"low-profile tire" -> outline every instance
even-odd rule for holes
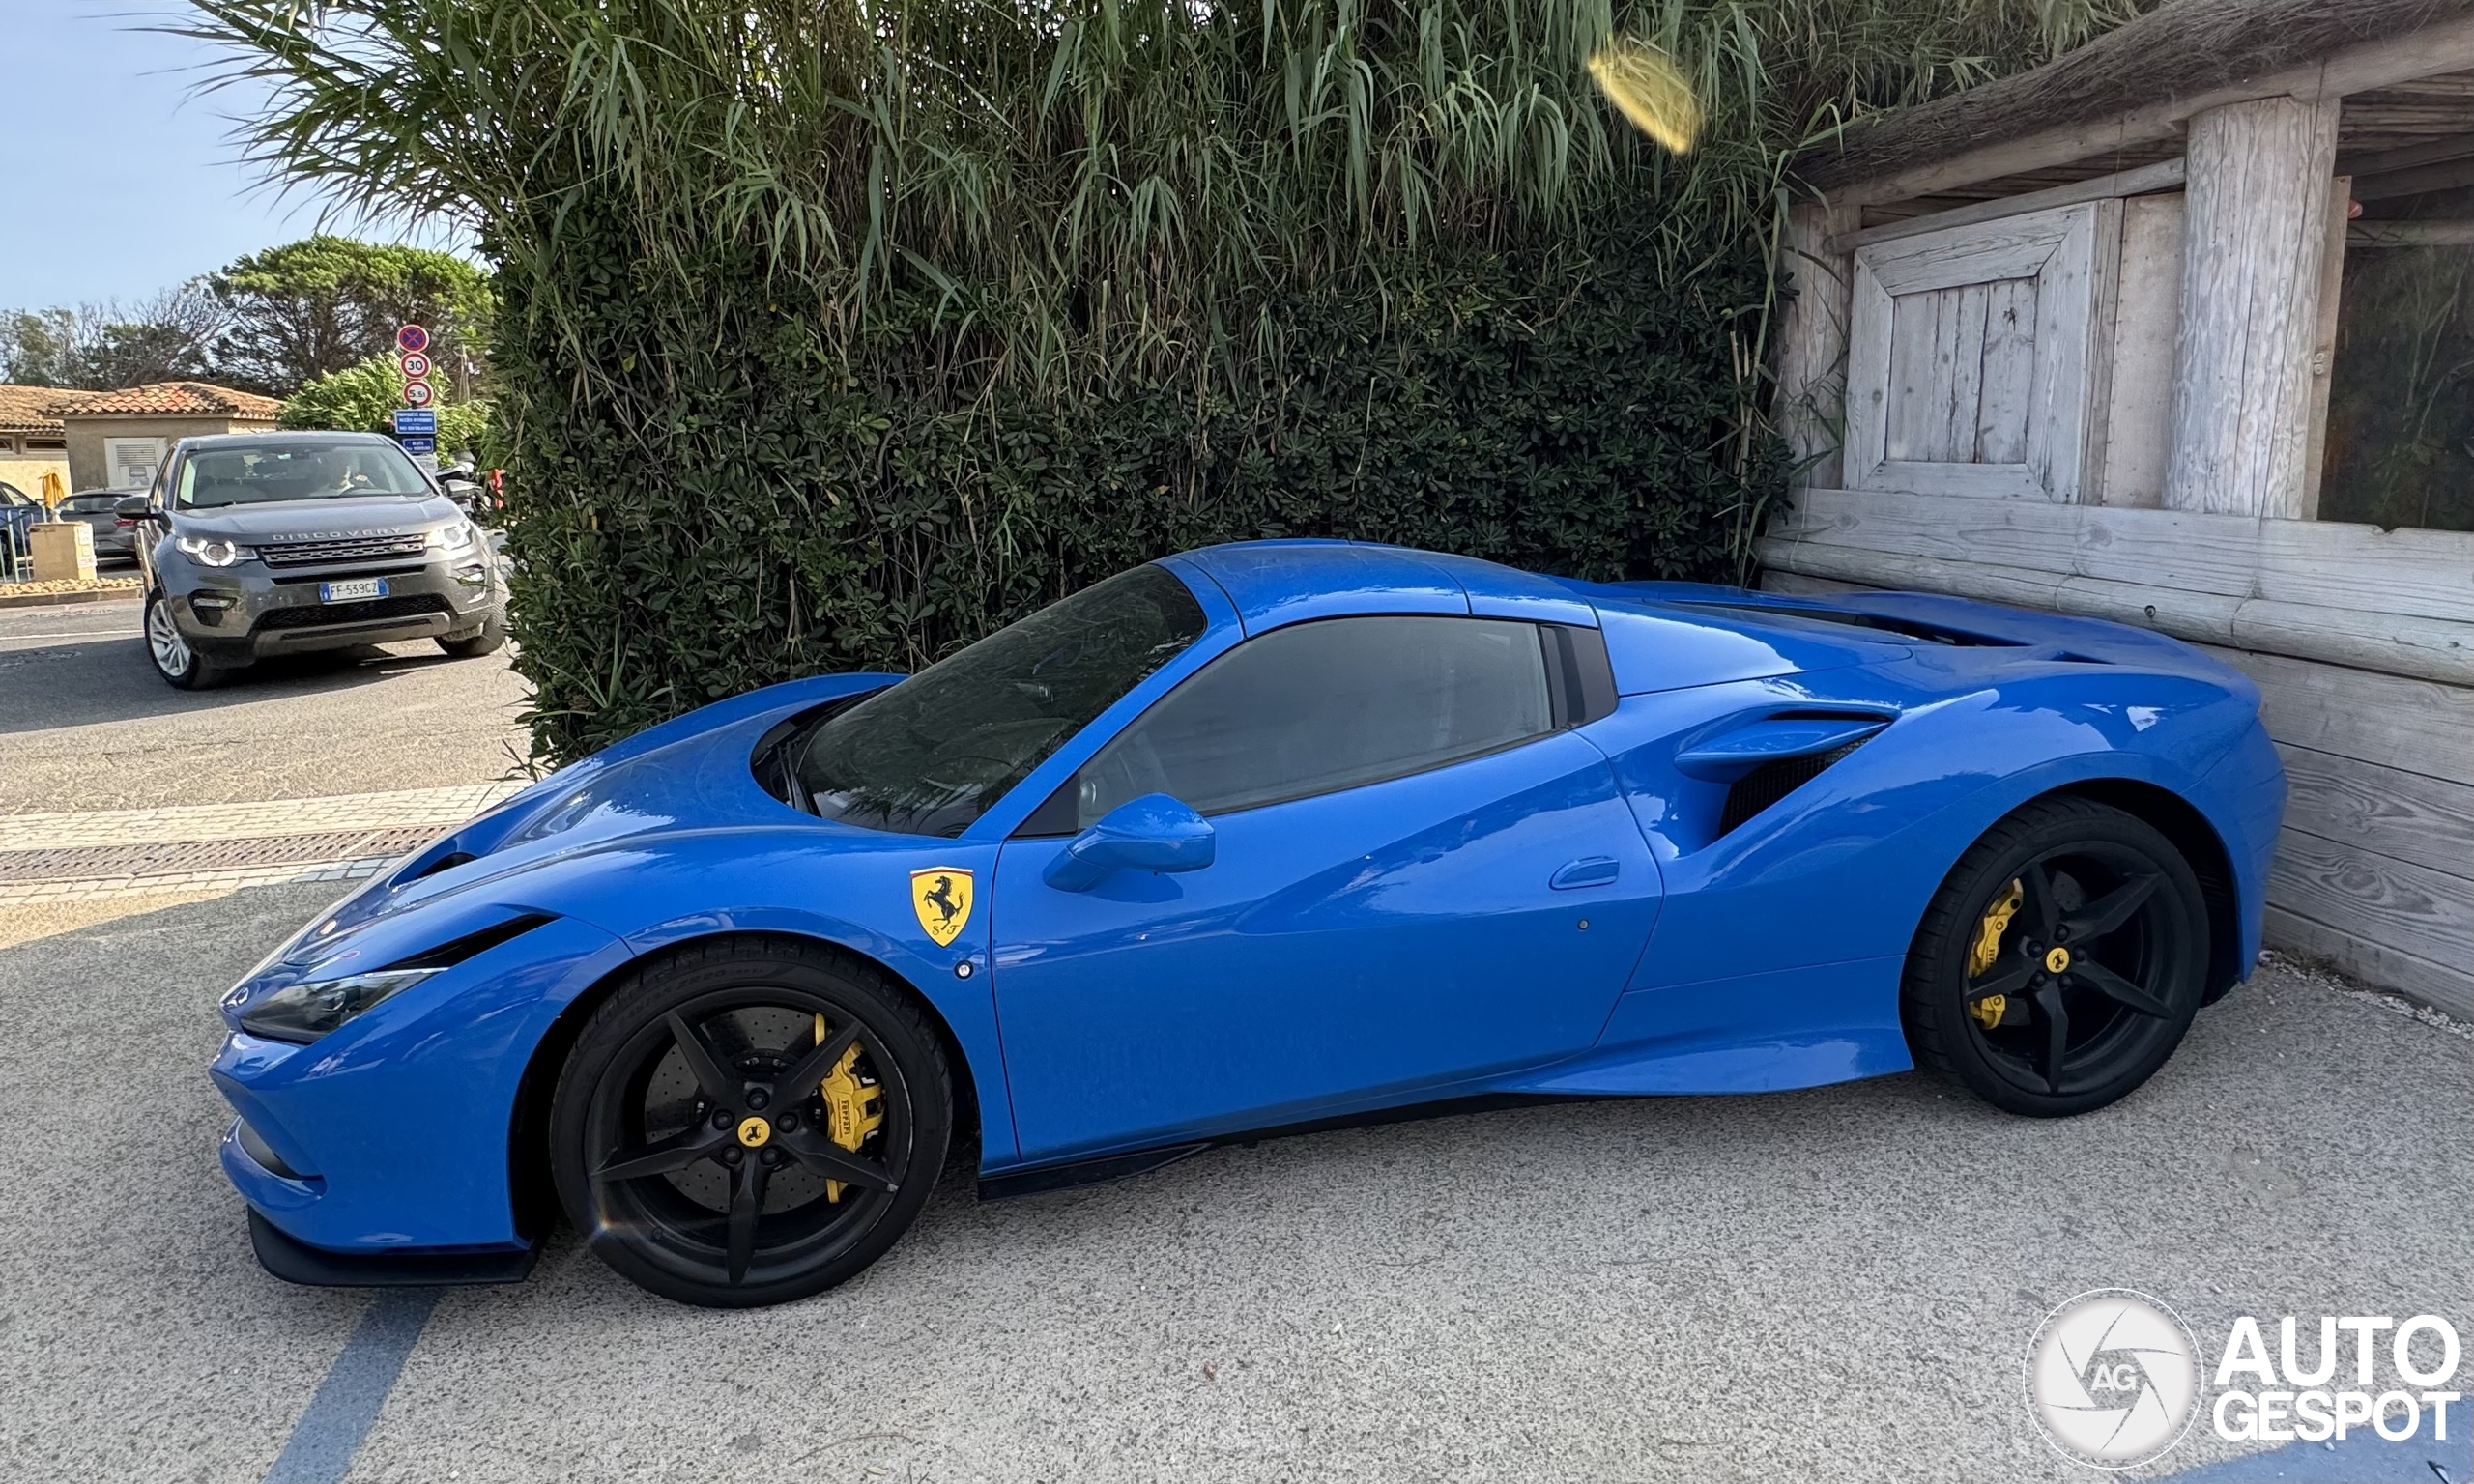
[[[504,619],[495,614],[487,618],[477,634],[460,638],[438,637],[435,642],[446,654],[454,658],[470,658],[493,653],[503,647],[508,636]]]
[[[144,610],[144,639],[150,659],[159,676],[176,688],[194,691],[213,688],[224,682],[233,671],[199,653],[179,629],[167,600],[161,593],[149,593]]]
[[[593,1013],[567,1058],[554,1099],[549,1131],[552,1169],[562,1206],[590,1247],[609,1266],[650,1292],[694,1305],[748,1308],[803,1298],[856,1275],[909,1228],[940,1173],[952,1131],[952,1084],[939,1039],[909,993],[875,967],[817,945],[767,937],[691,944],[632,973]]]
[[[2057,797],[2033,802],[1997,823],[1961,857],[1925,911],[1909,953],[1902,988],[1902,1017],[1917,1064],[1951,1077],[1999,1108],[2025,1116],[2066,1117],[2108,1105],[2143,1085],[2171,1057],[2186,1033],[2204,992],[2210,938],[2205,904],[2195,873],[2166,836],[2134,815],[2083,798]]]

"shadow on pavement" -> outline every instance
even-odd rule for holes
[[[40,634],[22,636],[22,643],[0,652],[0,693],[9,699],[0,708],[0,735],[216,709],[238,703],[372,685],[397,674],[459,662],[422,642],[431,654],[401,654],[372,645],[265,661],[237,672],[216,689],[189,693],[170,686],[157,673],[139,637],[132,633],[128,638],[61,637],[47,643]]]

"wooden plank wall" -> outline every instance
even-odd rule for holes
[[[1853,259],[1844,402],[1846,436],[1840,478],[1851,487],[2076,501],[2101,479],[2102,441],[2088,439],[2089,407],[2103,408],[2110,362],[2097,341],[2111,341],[2122,203],[2107,199],[1922,233],[1857,248]]]
[[[2103,430],[2106,452],[2100,504],[2161,509],[2170,453],[2169,434],[2181,289],[2180,267],[2183,250],[2184,202],[2176,192],[2124,200],[2107,409]]]
[[[1874,492],[1804,490],[1763,544],[1767,586],[1795,592],[1863,586],[1933,590],[2141,623],[2198,642],[2260,685],[2263,716],[2287,764],[2291,793],[2270,889],[2269,943],[2319,958],[2356,979],[2474,1019],[2474,534],[2201,514]]]
[[[1760,551],[1766,563],[1803,575],[1955,594],[2138,623],[2198,642],[2275,653],[2474,687],[2474,533],[2405,529],[2383,531],[2369,526],[1884,491],[1805,490],[1772,524]]]

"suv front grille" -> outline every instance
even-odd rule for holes
[[[409,556],[417,556],[423,552],[426,538],[418,532],[414,534],[355,537],[259,545],[261,559],[272,568],[397,559]]]
[[[352,602],[282,608],[267,612],[258,622],[259,630],[312,628],[438,613],[453,613],[446,598],[435,594],[409,594]]]

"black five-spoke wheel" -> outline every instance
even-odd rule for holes
[[[622,985],[586,1025],[561,1081],[552,1117],[553,1166],[564,1206],[594,1250],[618,1270],[653,1292],[700,1305],[747,1307],[803,1297],[855,1274],[909,1226],[941,1166],[951,1127],[947,1071],[935,1039],[907,999],[872,971],[804,945],[754,938],[697,946],[662,960]]]
[[[2128,813],[2080,798],[2040,800],[2003,820],[1961,859],[1928,910],[1910,956],[1902,1003],[1910,1041],[1918,1062],[1956,1076],[1994,1104],[2024,1115],[2057,1116],[2086,1111],[2116,1100],[2145,1081],[2176,1048],[2200,1004],[2206,977],[2207,919],[2198,881],[2182,856],[2159,831]]]

